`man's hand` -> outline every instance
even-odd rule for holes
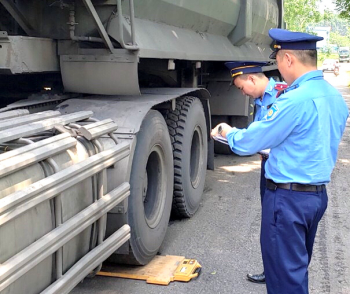
[[[226,134],[232,129],[232,127],[225,123],[219,123],[211,132],[211,136],[216,136],[221,135],[221,136],[226,138]]]

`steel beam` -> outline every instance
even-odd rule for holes
[[[39,142],[31,144],[3,154],[7,159],[1,160],[1,154],[0,157],[0,177],[4,176],[26,167],[32,164],[48,158],[75,146],[77,144],[77,140],[69,136],[66,132],[65,134],[59,135],[52,138],[46,139]]]
[[[81,162],[67,168],[46,178],[34,183],[27,187],[5,197],[0,200],[0,226],[7,222],[44,201],[51,199],[60,193],[78,183],[112,165],[116,162],[129,155],[130,151],[130,147],[128,142],[123,142],[112,148],[92,156]]]
[[[99,33],[103,40],[105,44],[112,54],[114,48],[112,43],[96,11],[91,1],[89,0],[82,0],[86,7],[88,11],[91,15],[93,18],[99,32]]]
[[[2,162],[9,159],[20,155],[27,152],[30,152],[36,149],[41,147],[46,146],[54,142],[65,139],[70,137],[70,133],[64,133],[49,138],[32,144],[27,145],[17,149],[13,150],[0,154],[0,162]]]
[[[11,258],[0,265],[0,292],[42,261],[54,253],[61,247],[88,227],[104,215],[115,206],[129,196],[130,192],[130,187],[128,183],[123,183],[118,187],[64,223],[59,227],[53,230]]]
[[[10,119],[11,118],[17,117],[29,114],[29,111],[26,109],[17,109],[19,110],[8,111],[0,113],[0,120]]]
[[[19,10],[13,1],[4,0],[0,0],[0,2],[11,15],[25,32],[28,36],[34,36],[35,32],[32,26]]]
[[[86,119],[92,116],[94,114],[90,111],[82,111],[74,113],[65,115],[63,115],[61,117],[46,119],[46,120],[30,123],[25,126],[20,126],[13,128],[8,128],[10,129],[0,131],[0,143],[8,142],[22,137],[28,136],[44,131],[51,129],[57,124],[66,124]]]
[[[41,294],[63,294],[68,293],[85,277],[94,269],[101,263],[105,260],[122,245],[130,238],[130,229],[129,225],[125,225],[122,227],[108,238],[100,245],[95,248],[87,254],[67,272],[65,274],[62,278],[58,280],[43,291]]]
[[[0,121],[0,131],[3,130],[16,127],[21,125],[25,125],[34,122],[42,120],[60,116],[62,114],[58,111],[54,111],[50,110],[33,114],[27,115],[21,117],[11,118],[4,120]]]
[[[111,119],[106,119],[106,120],[95,122],[97,123],[90,124],[82,127],[78,129],[78,133],[82,136],[89,140],[92,140],[106,134],[113,133],[113,131],[117,130],[118,127],[116,123]]]

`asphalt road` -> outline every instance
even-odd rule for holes
[[[233,155],[227,156],[219,156],[215,157],[215,171],[207,171],[205,193],[199,210],[193,218],[180,221],[176,220],[170,222],[166,238],[160,251],[162,255],[178,255],[197,259],[202,266],[201,275],[197,279],[187,283],[177,282],[171,283],[167,286],[150,285],[143,281],[101,277],[86,279],[74,289],[71,293],[88,294],[92,293],[103,294],[143,294],[181,294],[185,293],[200,294],[261,294],[266,293],[265,286],[248,282],[245,277],[248,272],[260,273],[262,269],[259,240],[260,220],[260,199],[259,192],[260,160],[258,156],[242,157]],[[338,160],[332,175],[332,182],[327,186],[329,198],[328,208],[320,224],[309,271],[309,284],[310,294],[350,294],[350,223],[349,219],[350,201],[349,193],[350,189],[350,120],[348,120],[346,131],[340,146]],[[348,88],[349,78],[345,71],[350,68],[350,64],[342,64],[339,77],[335,77],[333,73],[325,73],[325,78],[340,90],[350,108],[350,89]]]

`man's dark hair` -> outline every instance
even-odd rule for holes
[[[239,77],[244,80],[247,80],[248,79],[248,75],[254,75],[261,79],[261,78],[265,77],[265,74],[261,72],[257,73],[249,73],[235,76],[234,78],[233,76],[232,84],[236,78]]]
[[[317,66],[317,50],[285,50],[292,54],[302,63],[306,65]]]

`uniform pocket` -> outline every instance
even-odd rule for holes
[[[266,225],[275,225],[277,217],[277,213],[276,208],[277,202],[276,191],[271,190],[266,188],[265,192],[263,204],[262,209],[262,223]]]
[[[274,193],[273,213],[273,225],[276,226],[281,222],[281,218],[283,217],[283,207],[285,206],[285,202],[289,202],[288,201],[291,196],[291,192],[290,190],[280,189],[275,190],[277,191],[273,191]]]

